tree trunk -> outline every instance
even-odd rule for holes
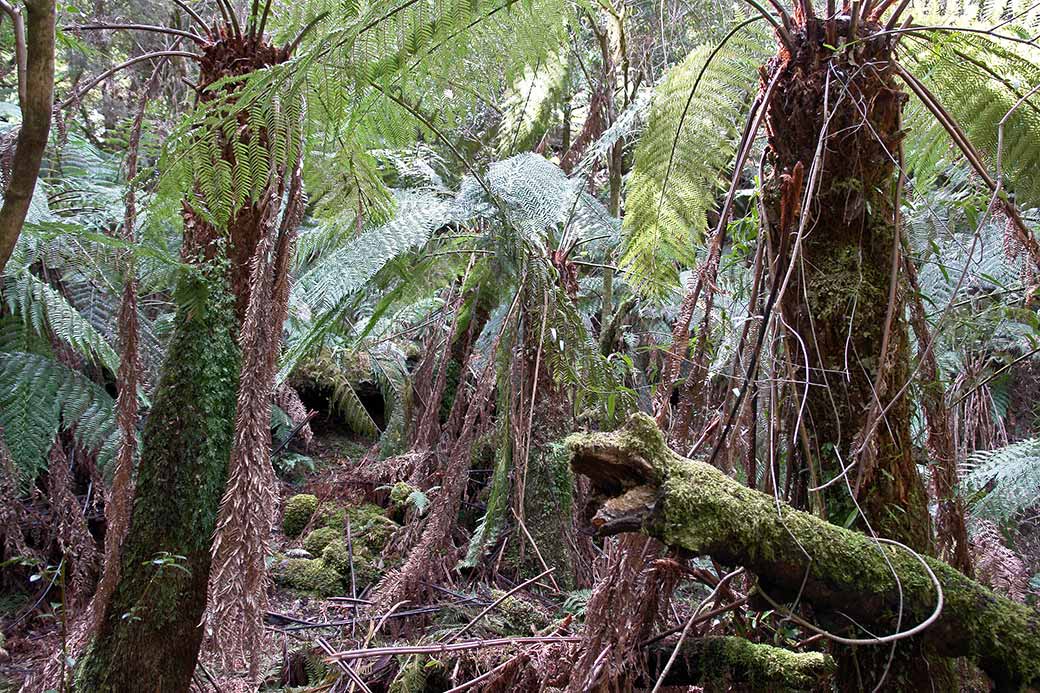
[[[199,624],[205,607],[210,564],[210,549],[219,503],[224,490],[232,440],[239,369],[239,353],[234,305],[225,271],[214,266],[203,268],[201,276],[185,279],[181,288],[205,293],[205,301],[178,310],[177,325],[154,402],[143,433],[143,446],[132,515],[122,552],[120,578],[76,679],[77,690],[94,693],[127,693],[147,686],[150,690],[172,692],[188,691],[203,633]]]
[[[5,192],[0,210],[0,274],[2,274],[15,246],[25,220],[33,196],[49,134],[53,97],[55,53],[55,4],[53,0],[26,0],[27,17],[26,27],[21,27],[21,19],[15,21],[16,43],[16,59],[19,76],[19,97],[22,119],[9,171],[4,171]],[[24,49],[24,56],[17,55]],[[20,64],[23,56],[26,63]]]
[[[177,326],[144,432],[134,505],[120,560],[120,579],[84,657],[77,678],[78,691],[121,693],[147,689],[176,692],[188,690],[203,636],[200,622],[206,606],[212,543],[220,503],[224,496],[234,435],[242,355],[240,344],[251,289],[250,272],[260,239],[268,238],[277,216],[287,173],[284,167],[272,171],[262,196],[233,211],[224,228],[217,228],[185,202],[182,258],[194,266],[179,288],[180,305],[175,321]],[[228,77],[241,76],[288,59],[288,50],[226,32],[215,42],[205,46],[201,60],[200,83],[203,102],[227,95],[204,88]],[[250,129],[245,112],[236,114],[240,124],[236,134],[242,144],[272,148],[267,131]],[[277,287],[286,279],[292,234],[281,234],[278,240],[280,261],[270,284]],[[248,393],[266,405],[270,398],[270,378],[264,374]],[[279,336],[285,311],[269,307],[270,334]],[[221,151],[225,161],[234,165],[235,143],[225,140]],[[248,346],[256,343],[255,325],[245,335]],[[273,371],[273,355],[268,354],[267,373]],[[253,364],[264,361],[265,354],[254,355]],[[278,339],[272,338],[270,348],[277,349]],[[283,225],[299,222],[283,218]],[[293,210],[299,200],[289,199]]]
[[[846,477],[824,490],[827,517],[839,525],[853,520],[858,527],[869,525],[882,536],[898,539],[920,551],[930,551],[932,544],[926,494],[911,455],[908,400],[897,393],[908,380],[908,340],[900,278],[892,264],[901,249],[895,223],[896,160],[901,136],[901,111],[907,96],[896,87],[890,66],[894,37],[864,38],[875,25],[856,33],[863,43],[838,53],[827,47],[825,21],[809,18],[797,34],[795,55],[777,60],[768,78],[778,80],[767,110],[770,174],[763,190],[770,223],[770,251],[778,261],[774,282],[784,286],[775,301],[786,329],[798,400],[807,399],[802,423],[808,436],[807,451],[793,438],[804,460],[821,472],[823,483],[839,475],[844,466],[856,464]],[[840,40],[849,34],[849,19],[834,20]]]
[[[927,621],[934,613],[938,602],[933,580],[922,566],[923,559],[941,586],[944,600],[938,617],[917,634],[899,643],[935,656],[973,658],[992,677],[1000,691],[1040,684],[1040,614],[1031,608],[999,596],[946,564],[928,557],[920,560],[903,549],[878,545],[866,535],[831,524],[746,487],[705,463],[682,458],[669,450],[655,422],[644,414],[635,414],[624,428],[614,433],[577,434],[568,439],[574,470],[590,478],[596,492],[586,514],[601,536],[639,529],[671,546],[711,557],[725,565],[741,565],[758,575],[759,596],[751,604],[773,609],[766,597],[812,605],[814,620],[834,633],[848,627],[849,618],[879,636],[895,632],[895,616],[902,604],[901,633]],[[904,683],[888,679],[889,690],[915,690]],[[839,670],[838,690],[856,690],[858,686],[842,683]],[[886,644],[859,648],[888,653]],[[892,569],[900,576],[898,587]],[[859,638],[870,638],[857,629]]]

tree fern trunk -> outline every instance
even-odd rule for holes
[[[215,260],[203,268],[201,275],[184,280],[180,289],[205,293],[204,299],[178,310],[177,325],[144,434],[136,497],[121,560],[120,578],[76,679],[77,690],[97,693],[148,690],[176,692],[188,690],[203,633],[199,624],[205,607],[212,535],[225,482],[233,432],[239,364],[234,300],[224,271]]]
[[[179,286],[176,328],[145,429],[133,509],[120,560],[120,578],[77,673],[77,690],[94,693],[148,690],[178,692],[188,690],[204,634],[200,622],[206,607],[214,529],[225,489],[234,436],[241,364],[240,340],[251,291],[250,271],[259,241],[269,235],[277,218],[287,173],[285,162],[274,166],[262,195],[232,210],[220,229],[185,202],[182,258],[194,267]],[[206,46],[199,62],[202,103],[224,95],[204,88],[228,77],[241,76],[287,60],[288,50],[271,46],[263,40],[246,39],[222,27],[219,40]],[[254,312],[268,315],[271,340],[260,340],[271,349],[277,349],[287,295],[288,256],[291,251],[291,233],[299,219],[299,186],[293,186],[277,244],[279,249],[268,288],[277,287]],[[227,164],[234,165],[237,145],[262,148],[261,156],[272,156],[273,142],[266,128],[252,129],[245,113],[234,113],[240,124],[232,143],[224,133],[220,155]],[[267,405],[275,355],[254,352],[252,362],[262,364],[266,373],[248,394]],[[255,335],[246,335],[246,343],[255,344]],[[256,332],[255,322],[245,332]],[[288,173],[300,175],[294,165]],[[255,416],[243,420],[255,423]]]
[[[925,490],[911,455],[909,402],[902,389],[910,374],[901,275],[892,273],[900,248],[895,212],[902,107],[907,98],[892,79],[893,37],[870,37],[880,27],[868,22],[851,36],[848,17],[831,21],[839,38],[861,42],[837,53],[828,46],[826,21],[809,17],[796,33],[794,54],[776,57],[766,78],[778,80],[767,113],[770,174],[764,189],[769,216],[771,255],[777,259],[773,287],[782,287],[775,298],[793,374],[792,395],[806,406],[796,408],[804,430],[792,427],[790,473],[799,475],[792,498],[804,497],[812,478],[824,482],[840,476],[845,465],[855,465],[847,475],[822,491],[826,516],[834,524],[856,526],[905,543],[921,552],[931,552],[933,544]],[[861,648],[858,665],[851,648],[838,653],[841,690],[873,687],[885,666],[890,648]],[[927,665],[911,644],[902,644],[886,684],[901,690],[928,682]]]

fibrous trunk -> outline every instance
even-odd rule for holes
[[[808,17],[794,35],[794,51],[777,57],[767,78],[775,81],[775,91],[767,106],[770,175],[763,189],[768,216],[776,317],[785,345],[786,373],[791,375],[797,420],[790,427],[788,475],[799,479],[792,498],[800,499],[826,484],[814,507],[830,521],[901,541],[919,551],[931,553],[933,546],[926,494],[912,456],[909,403],[904,389],[910,374],[900,258],[901,250],[897,211],[902,108],[907,98],[894,81],[892,35],[875,35],[881,27],[846,17],[827,21]],[[928,666],[904,644],[895,666],[890,666],[888,650],[837,650],[839,684],[855,687],[872,686],[883,676],[900,685],[929,680]],[[835,51],[845,40],[858,42]]]
[[[248,402],[269,411],[271,376],[284,308],[252,305],[253,314],[269,313],[270,320],[259,331],[255,322],[243,326],[254,285],[264,286],[264,300],[282,305],[288,292],[285,283],[294,224],[298,222],[300,189],[294,184],[279,227],[278,216],[286,187],[287,167],[273,156],[266,189],[231,213],[221,226],[185,202],[182,257],[192,268],[181,281],[177,294],[183,297],[175,319],[176,326],[144,432],[134,504],[120,559],[120,578],[82,662],[77,679],[78,690],[102,693],[142,690],[188,691],[203,636],[201,621],[206,606],[213,534],[225,489],[238,420],[238,445],[269,445],[254,434],[257,416],[242,413],[238,402],[243,346],[249,358]],[[287,60],[288,52],[271,46],[262,39],[221,34],[216,42],[206,45],[201,61],[200,82],[205,88],[229,77],[240,76]],[[238,142],[222,141],[221,157],[233,166],[237,144],[271,150],[267,131],[251,129],[244,111],[228,116],[239,120]],[[236,88],[233,83],[218,90],[201,91],[203,102],[223,97]],[[265,281],[250,281],[254,266]],[[267,464],[266,454],[248,458]],[[298,169],[288,168],[298,182]]]
[[[925,551],[932,545],[925,493],[911,454],[908,402],[901,389],[909,377],[906,326],[903,317],[903,293],[893,260],[900,251],[895,208],[901,112],[906,96],[892,80],[892,36],[870,36],[869,27],[856,35],[862,42],[837,54],[827,44],[825,21],[810,18],[796,35],[796,53],[776,59],[772,74],[778,81],[767,111],[770,175],[765,187],[779,324],[783,327],[799,400],[806,400],[802,419],[809,445],[794,444],[809,472],[821,470],[820,483],[837,477],[847,465],[855,465],[844,477],[824,490],[827,518],[836,523],[852,522]],[[849,20],[833,20],[839,36],[848,33]]]

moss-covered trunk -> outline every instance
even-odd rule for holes
[[[199,623],[205,607],[210,561],[210,548],[220,499],[223,494],[232,439],[239,365],[234,299],[228,287],[226,272],[215,260],[194,276],[183,280],[181,288],[206,297],[178,310],[177,326],[144,433],[136,496],[121,559],[120,580],[85,655],[75,683],[79,691],[94,693],[124,693],[143,690],[173,692],[188,691],[203,633]]]
[[[871,530],[927,553],[934,551],[926,493],[912,456],[909,403],[903,391],[910,374],[896,209],[902,109],[907,97],[897,86],[891,64],[896,37],[873,35],[881,28],[875,22],[808,18],[794,35],[794,52],[777,57],[766,79],[777,81],[767,111],[770,175],[765,184],[770,256],[775,259],[774,289],[794,391],[799,420],[792,433],[788,475],[796,474],[795,499],[805,499],[814,487],[832,480],[815,507],[834,523]],[[927,684],[938,671],[904,644],[890,668],[887,649],[838,648],[839,685],[849,688],[870,687],[882,675],[893,685]],[[857,43],[834,50],[845,41]]]
[[[600,535],[639,530],[677,548],[712,557],[726,565],[742,565],[757,575],[760,594],[751,605],[773,609],[765,594],[775,601],[790,601],[812,606],[812,620],[836,633],[867,640],[872,636],[848,626],[851,619],[879,637],[896,631],[896,614],[902,612],[900,632],[926,623],[924,630],[899,642],[899,647],[922,651],[942,665],[942,657],[972,657],[994,680],[1001,691],[1040,684],[1040,616],[1035,610],[997,595],[943,562],[923,558],[941,586],[944,601],[936,618],[938,601],[933,579],[914,555],[889,545],[880,547],[866,535],[834,525],[742,485],[706,463],[682,458],[669,450],[653,419],[639,413],[619,432],[575,435],[568,439],[574,470],[588,477],[596,490],[589,519]],[[842,676],[839,665],[836,690],[853,691],[863,687]],[[916,690],[913,684],[890,677],[883,690]],[[887,645],[873,644],[858,648],[887,655]],[[939,685],[918,690],[957,690]]]
[[[529,577],[551,568],[555,570],[551,580],[565,590],[574,588],[576,578],[577,542],[573,518],[574,479],[562,441],[572,427],[572,405],[567,392],[554,378],[546,340],[553,339],[545,328],[545,311],[554,309],[540,297],[529,293],[525,313],[522,346],[524,361],[519,429],[527,433],[514,448],[527,454],[517,467],[517,513],[523,524],[515,538],[520,548],[521,570]]]
[[[897,395],[909,376],[907,328],[903,316],[903,292],[898,285],[889,311],[893,275],[893,254],[901,251],[895,224],[897,171],[902,109],[907,97],[895,84],[891,67],[893,36],[871,37],[869,24],[856,32],[862,43],[837,53],[827,46],[825,21],[810,18],[796,35],[794,56],[778,58],[768,79],[778,79],[767,113],[770,173],[765,191],[770,224],[770,254],[778,260],[774,281],[784,286],[776,307],[785,324],[787,351],[793,365],[796,396],[807,400],[802,420],[809,443],[806,447],[794,438],[802,479],[824,482],[838,476],[845,465],[856,464],[845,482],[834,483],[823,492],[828,520],[865,527],[864,518],[880,534],[927,552],[932,544],[926,494],[911,455],[908,400]],[[848,38],[849,20],[834,21],[839,41]]]
[[[283,166],[271,171],[265,191],[228,212],[226,221],[216,226],[215,216],[197,210],[198,195],[190,196],[183,206],[182,258],[191,266],[179,285],[176,327],[145,428],[132,514],[120,558],[120,578],[77,672],[77,690],[92,693],[127,693],[141,690],[178,692],[188,690],[204,633],[200,624],[206,605],[213,538],[220,503],[224,495],[233,441],[241,364],[240,340],[251,290],[250,271],[259,244],[277,221],[271,202],[281,200],[286,172]],[[200,61],[200,103],[217,102],[240,87],[241,82],[226,82],[218,89],[207,89],[231,77],[239,77],[288,60],[288,49],[274,47],[263,38],[246,37],[220,28],[217,40],[204,46]],[[245,110],[222,112],[238,121],[234,142],[222,129],[219,156],[232,167],[240,146],[260,148],[270,155],[275,147],[266,128],[254,129]],[[274,306],[269,317],[273,334],[280,334],[284,312]],[[286,279],[288,250],[276,251],[282,262],[273,283]],[[253,394],[265,403],[271,394],[261,388]]]

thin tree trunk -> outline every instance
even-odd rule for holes
[[[24,89],[19,89],[22,121],[15,146],[15,150],[0,212],[0,275],[10,258],[23,226],[32,199],[49,133],[53,100],[55,48],[55,4],[53,0],[26,0],[25,7],[27,13],[24,36],[26,62],[24,66]],[[19,64],[19,81],[21,86],[23,66]]]

